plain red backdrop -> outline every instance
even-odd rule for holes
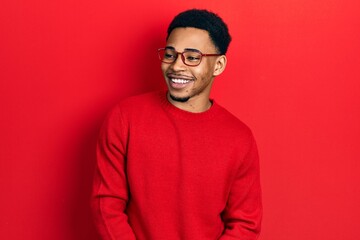
[[[90,216],[88,203],[94,166],[94,147],[99,128],[106,113],[115,103],[124,97],[164,87],[156,52],[156,48],[164,46],[166,26],[177,12],[190,8],[206,8],[219,13],[228,24],[233,38],[228,55],[229,63],[226,72],[216,80],[212,96],[251,127],[255,134],[260,149],[264,208],[263,230],[260,240],[302,240],[306,239],[335,240],[360,240],[360,143],[360,4],[358,0],[313,0],[221,1],[216,0],[120,1],[69,0],[57,1],[36,0],[0,2],[0,133],[0,180],[1,184],[0,211],[0,239],[97,240]]]

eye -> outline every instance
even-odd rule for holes
[[[164,52],[164,58],[167,59],[171,60],[172,59],[176,58],[176,53],[168,49]]]
[[[174,55],[169,53],[165,53],[164,56],[165,59],[170,59],[174,58]]]
[[[186,54],[186,60],[192,62],[198,62],[200,59],[201,57],[202,56],[196,53],[189,53],[191,54]]]
[[[193,52],[187,52],[185,55],[185,57],[186,61],[191,62],[199,62],[201,58],[201,55],[199,53]]]
[[[198,57],[190,56],[186,58],[188,61],[193,61],[191,62],[198,61],[199,61],[200,58]]]

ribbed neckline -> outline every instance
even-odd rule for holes
[[[175,116],[185,120],[189,120],[193,121],[200,120],[204,120],[213,118],[220,109],[220,106],[212,99],[210,99],[212,103],[212,106],[206,111],[198,113],[195,113],[183,110],[176,107],[169,102],[167,98],[167,91],[161,91],[160,90],[159,95],[161,102],[161,104],[165,111]]]

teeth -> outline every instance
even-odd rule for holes
[[[176,79],[172,78],[171,81],[175,83],[182,84],[184,84],[190,82],[190,80],[178,79]]]

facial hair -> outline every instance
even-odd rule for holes
[[[178,102],[182,102],[182,103],[186,102],[190,99],[190,95],[189,97],[176,97],[170,94],[169,93],[170,98],[174,101]]]

